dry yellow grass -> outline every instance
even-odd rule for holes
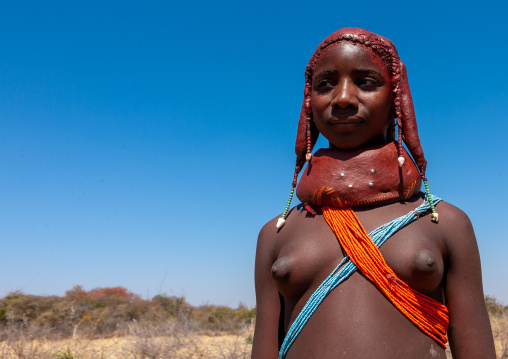
[[[0,359],[48,359],[52,358],[59,359],[155,359],[177,358],[190,359],[199,358],[203,359],[210,358],[237,359],[250,358],[251,345],[249,343],[251,338],[249,332],[245,332],[233,335],[225,335],[213,336],[188,334],[184,336],[162,337],[148,337],[128,336],[119,338],[93,339],[35,340],[21,339],[17,341],[5,341],[0,344]]]
[[[496,349],[497,358],[502,359],[508,359],[508,311],[504,311],[501,315],[491,316],[491,323]]]

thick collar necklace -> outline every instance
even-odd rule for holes
[[[421,178],[417,167],[404,149],[404,165],[400,166],[398,160],[399,155],[396,142],[391,142],[387,144],[371,147],[352,150],[320,149],[314,154],[304,170],[296,190],[297,197],[303,202],[319,206],[350,207],[381,205],[406,200],[414,196],[421,190]]]

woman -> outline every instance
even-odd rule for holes
[[[444,358],[447,338],[454,358],[495,358],[493,340],[483,295],[479,254],[473,230],[468,218],[462,211],[430,194],[425,174],[426,163],[420,143],[405,69],[391,41],[363,29],[345,28],[335,32],[322,42],[310,60],[306,70],[306,85],[296,144],[297,163],[290,198],[282,217],[273,219],[263,227],[259,235],[256,258],[257,317],[252,358]],[[320,132],[329,142],[331,148],[310,154]],[[289,211],[290,202],[297,184],[297,175],[308,161],[296,190],[302,204]],[[398,129],[398,141],[395,142],[395,124]],[[426,193],[419,193],[423,181]],[[402,147],[403,139],[411,156]]]

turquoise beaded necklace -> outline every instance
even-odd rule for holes
[[[311,296],[289,329],[283,342],[279,354],[279,359],[284,359],[289,349],[309,319],[330,292],[357,270],[357,268],[351,260],[346,256],[316,290]],[[371,232],[369,236],[378,248],[389,238],[400,229],[419,218],[423,214],[430,210],[435,214],[435,205],[441,201],[441,198],[433,195],[427,195],[424,202],[420,206],[403,216],[381,226]],[[425,180],[425,184],[428,194],[428,187]]]

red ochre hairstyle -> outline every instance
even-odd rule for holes
[[[428,197],[430,197],[425,173],[427,164],[419,138],[414,107],[407,77],[406,67],[400,59],[396,48],[390,40],[364,29],[348,27],[336,31],[322,41],[312,56],[306,67],[304,95],[298,126],[295,150],[297,157],[290,198],[281,219],[286,218],[297,181],[298,175],[306,161],[310,161],[312,150],[319,136],[319,132],[312,119],[311,92],[314,66],[322,53],[330,46],[341,41],[346,41],[370,48],[377,54],[386,66],[391,77],[394,112],[398,129],[398,148],[399,164],[403,165],[403,140],[419,171],[425,186]],[[389,128],[389,140],[395,140],[394,122]],[[437,223],[438,219],[431,199],[429,199],[433,213],[432,220]]]
[[[380,58],[386,66],[391,76],[392,84],[394,113],[397,119],[396,123],[398,127],[398,146],[399,156],[402,156],[402,141],[404,141],[419,170],[421,177],[425,181],[426,162],[419,138],[415,114],[405,66],[400,59],[396,48],[391,41],[379,35],[363,29],[350,27],[337,30],[325,39],[318,47],[312,56],[306,68],[305,75],[305,81],[304,98],[300,115],[295,148],[297,159],[297,171],[301,170],[306,159],[311,152],[320,133],[312,120],[311,95],[313,71],[315,65],[321,54],[331,45],[342,41],[346,41],[365,46],[371,48]],[[394,132],[390,131],[391,140],[394,140]]]

